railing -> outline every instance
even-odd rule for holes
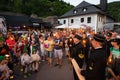
[[[80,80],[85,80],[85,77],[83,75],[82,76],[80,72],[81,70],[76,61],[74,60],[76,59],[72,59],[71,61],[76,73],[79,79]]]

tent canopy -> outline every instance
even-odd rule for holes
[[[76,24],[70,25],[71,26],[65,25],[64,24],[62,25],[57,26],[54,28],[80,28],[80,26]]]
[[[67,28],[67,26],[63,24],[63,25],[56,26],[55,28]]]

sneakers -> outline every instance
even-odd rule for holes
[[[55,67],[59,65],[60,64],[55,63],[57,64],[54,65]]]

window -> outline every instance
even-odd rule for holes
[[[77,10],[74,10],[73,13],[76,14],[77,12]]]
[[[65,21],[64,19],[63,24],[66,24],[66,20]]]
[[[84,18],[81,18],[81,23],[85,22],[84,21]]]
[[[74,23],[74,21],[75,20],[71,19],[71,23]]]
[[[85,12],[87,11],[87,8],[83,8],[82,11]]]
[[[60,21],[58,21],[58,24],[60,24]]]
[[[87,19],[87,23],[91,23],[91,17],[88,17]]]

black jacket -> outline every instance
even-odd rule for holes
[[[81,73],[84,77],[85,75],[86,80],[105,80],[105,75],[106,61],[107,59],[106,54],[106,50],[103,48],[98,48],[100,49],[96,49],[92,51],[89,59],[88,62],[86,70],[81,71]]]
[[[83,67],[82,66],[84,62],[84,56],[85,56],[83,52],[84,48],[82,44],[81,43],[80,41],[79,43],[74,45],[71,49],[70,52],[71,50],[70,57],[71,57],[75,59],[79,66],[79,67]]]

